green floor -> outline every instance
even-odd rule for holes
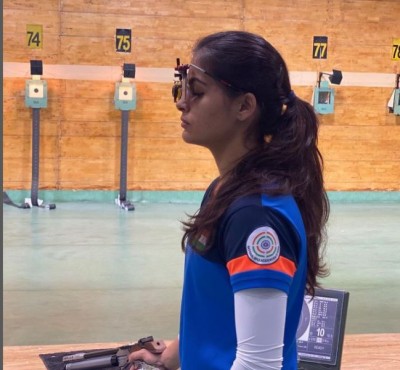
[[[93,342],[131,341],[147,335],[168,339],[177,336],[182,277],[183,255],[180,249],[181,227],[179,221],[197,209],[198,203],[180,204],[137,202],[135,212],[125,212],[109,201],[75,202],[58,202],[56,210],[33,209],[25,210],[3,206],[3,275],[4,345],[22,345]],[[400,332],[400,205],[399,201],[343,202],[336,200],[332,204],[327,255],[332,274],[324,282],[325,287],[350,290],[350,299],[346,333]]]

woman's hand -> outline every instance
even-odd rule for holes
[[[129,356],[129,360],[132,364],[135,361],[143,361],[148,364],[157,367],[162,370],[177,370],[179,367],[179,341],[180,340],[176,339],[167,346],[161,354],[155,354],[145,349],[133,352]],[[137,369],[134,364],[131,369]]]
[[[156,367],[160,369],[166,369],[163,365],[161,361],[162,352],[161,354],[155,354],[145,349],[141,349],[141,350],[133,352],[129,355],[129,361],[133,364],[131,368],[131,370],[141,369],[140,368],[140,367],[135,366],[134,362],[137,361],[143,361],[148,364]]]

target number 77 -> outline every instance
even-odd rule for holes
[[[326,54],[327,44],[325,43],[314,43],[314,58],[323,58]]]
[[[327,59],[328,41],[328,37],[324,36],[314,36],[313,41],[313,53],[312,58],[315,59]]]

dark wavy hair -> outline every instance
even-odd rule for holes
[[[326,237],[326,224],[329,214],[329,202],[324,188],[323,177],[323,160],[317,145],[318,129],[319,123],[311,105],[295,96],[291,88],[287,66],[278,51],[261,36],[243,31],[228,31],[212,34],[201,39],[196,44],[192,52],[201,60],[203,68],[218,78],[228,82],[243,92],[250,92],[255,95],[260,111],[259,118],[249,128],[246,134],[249,140],[256,138],[258,145],[241,158],[234,168],[221,179],[223,185],[195,215],[191,216],[187,222],[183,222],[184,230],[181,246],[184,250],[187,241],[192,243],[202,235],[208,235],[206,250],[212,248],[216,225],[230,204],[239,197],[263,192],[273,196],[291,194],[295,199],[300,210],[306,231],[308,260],[307,273],[307,291],[314,295],[314,288],[320,286],[316,278],[328,275],[328,269],[323,260],[323,254]],[[235,96],[241,93],[234,89],[224,87],[228,95]]]

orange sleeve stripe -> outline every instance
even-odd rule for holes
[[[238,273],[255,270],[272,270],[279,271],[285,273],[290,276],[293,277],[296,271],[296,267],[294,262],[282,256],[275,262],[271,264],[264,264],[266,265],[257,264],[251,260],[247,255],[243,255],[232,260],[227,263],[227,267],[230,275],[231,276]]]

